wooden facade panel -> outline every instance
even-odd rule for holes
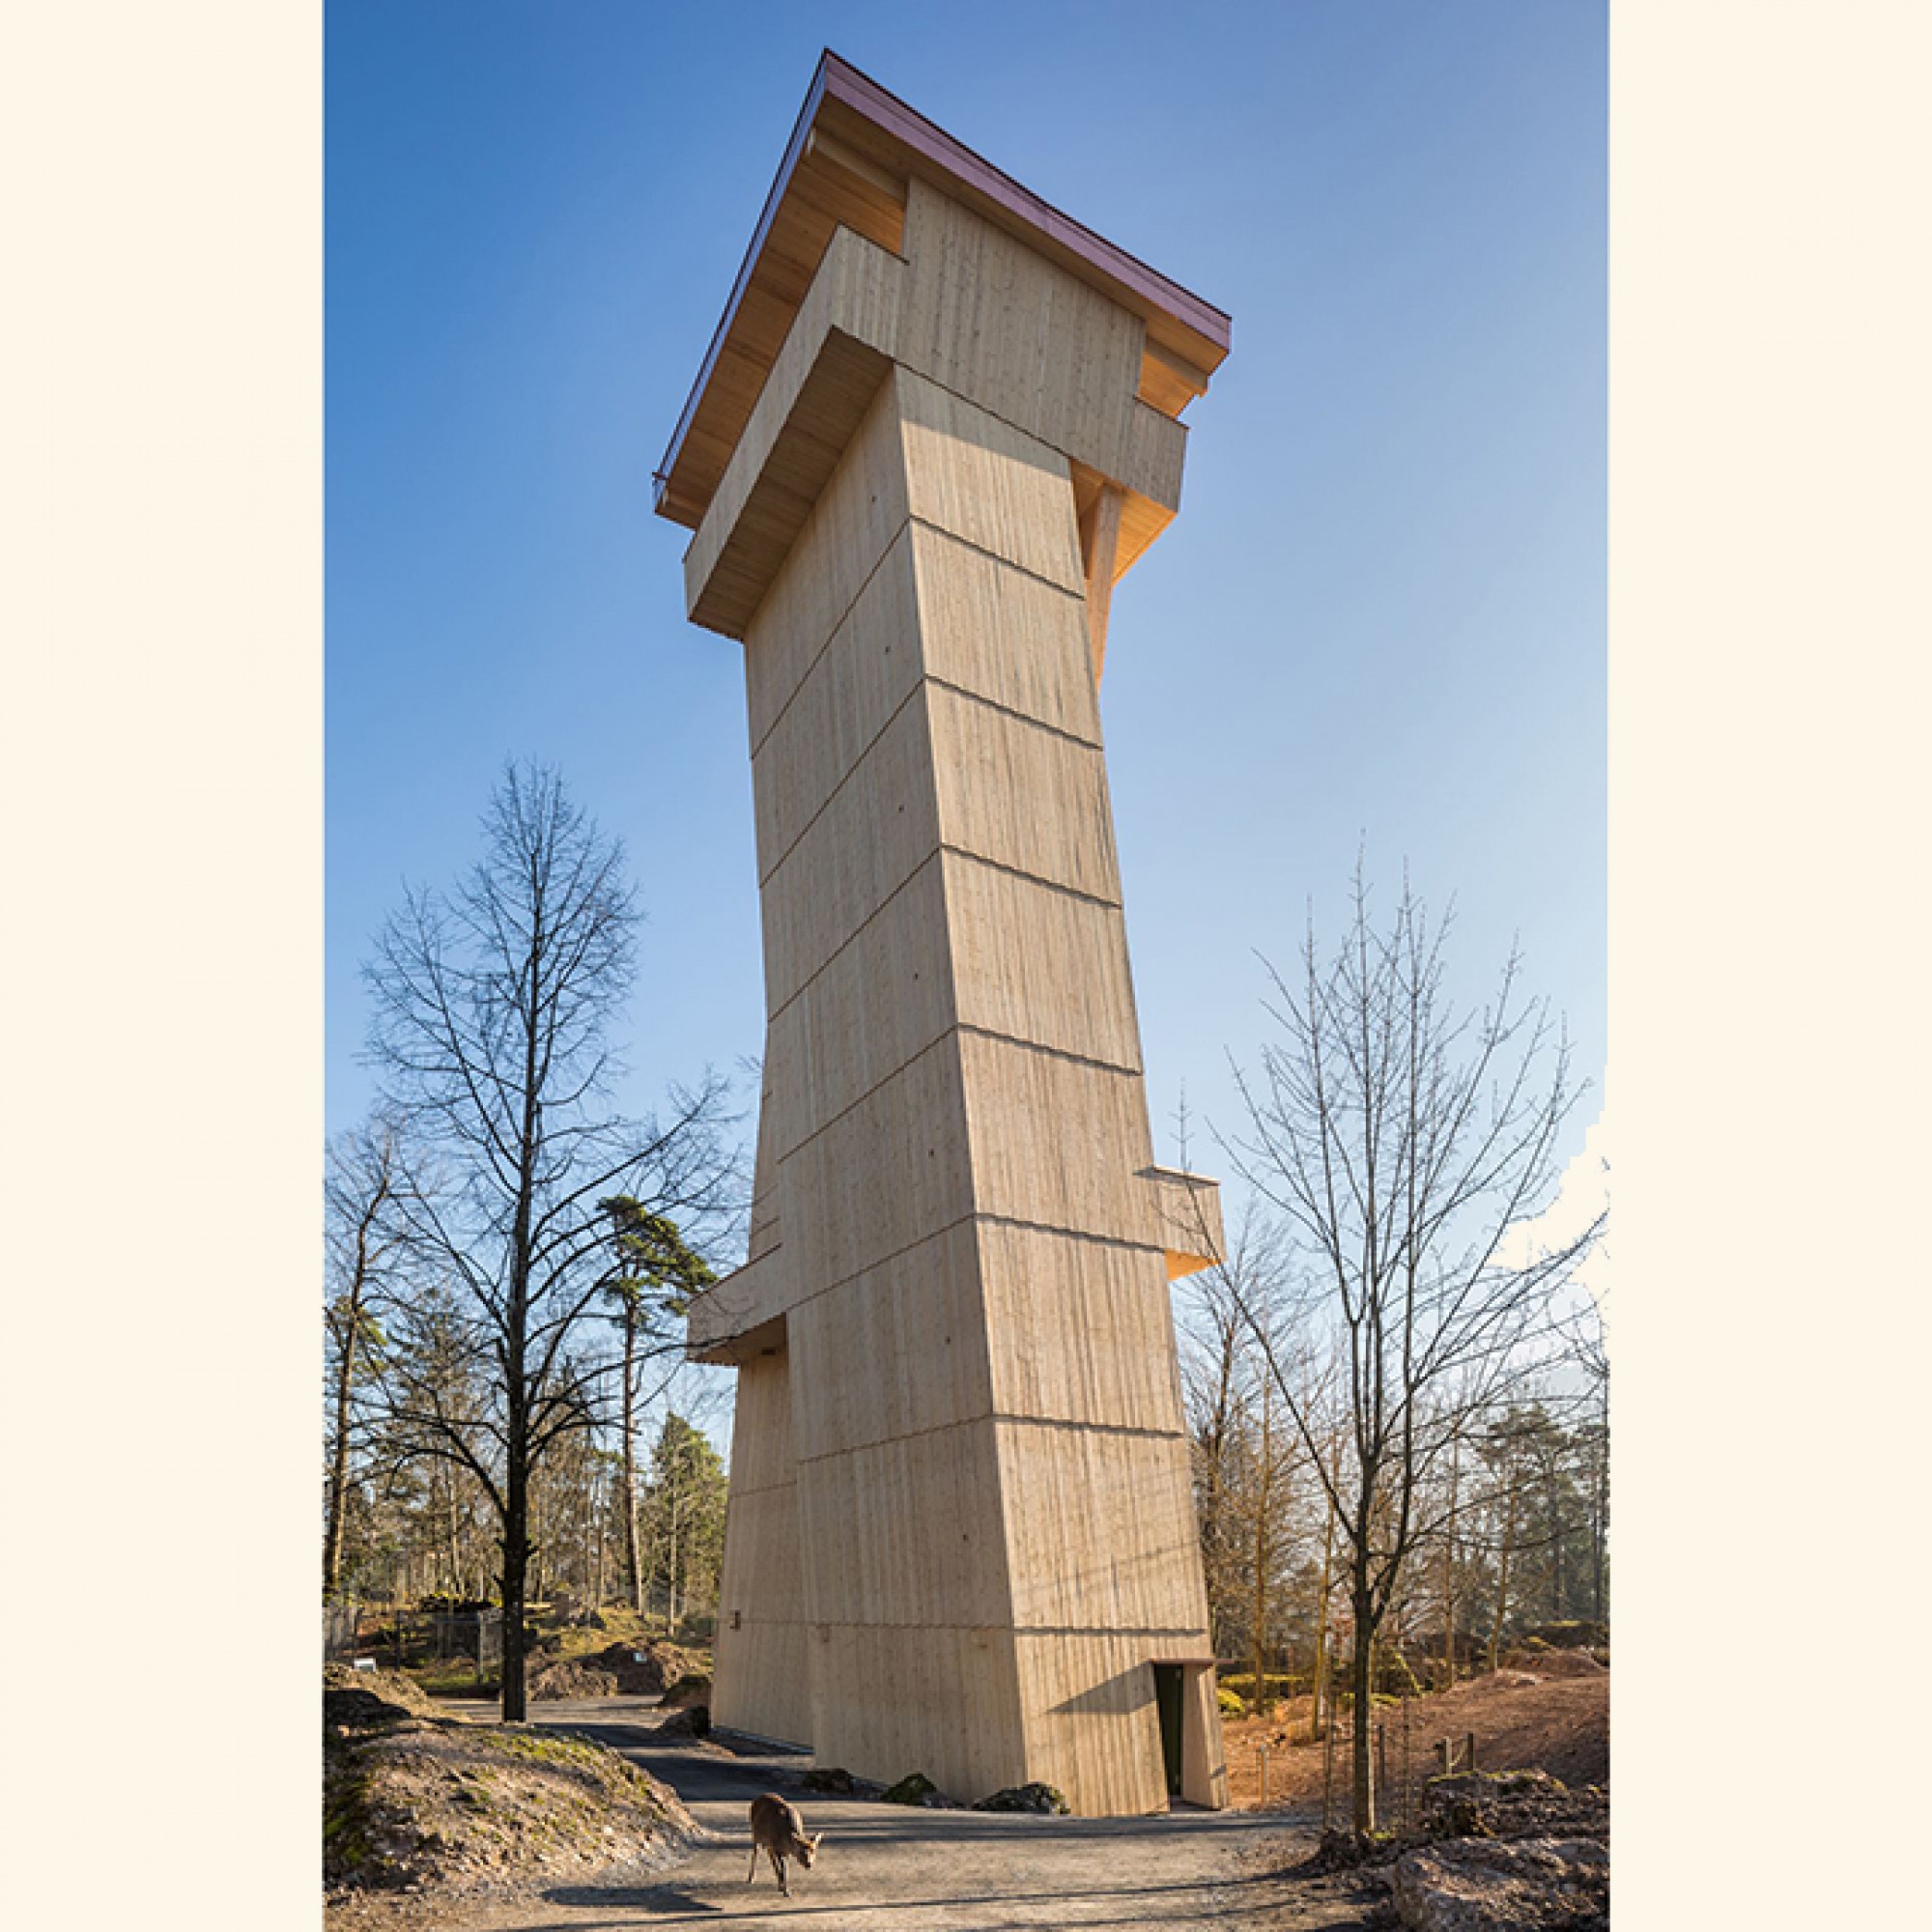
[[[924,182],[914,180],[907,199],[902,247],[909,266],[898,314],[898,358],[1055,448],[1118,477],[1127,461],[1146,333],[1143,320]]]
[[[895,538],[754,755],[754,800],[760,877],[768,876],[861,758],[867,747],[914,692],[921,676],[921,629],[909,525]]]
[[[812,1391],[798,1419],[797,1452],[805,1461],[985,1417],[993,1406],[975,1223],[964,1221],[819,1295],[800,1308],[790,1320],[797,1374]]]
[[[1085,594],[1069,468],[1065,456],[952,393],[903,369],[897,372],[909,505],[914,517],[1065,589]]]
[[[1014,1642],[1031,1776],[1058,1785],[1080,1816],[1141,1815],[1164,1811],[1168,1804],[1149,1639],[1138,1634],[1037,1634],[1019,1632]]]
[[[916,1059],[788,1156],[781,1166],[781,1209],[786,1227],[785,1251],[801,1295],[813,1294],[872,1267],[964,1217],[972,1208],[972,1173],[958,1060],[950,1037]]]
[[[1116,480],[1143,501],[1136,512],[1140,522],[1151,529],[1135,553],[1171,521],[1179,504],[1186,449],[1187,428],[1165,414],[1143,404],[1137,405],[1132,415],[1127,464]]]
[[[921,524],[911,529],[924,658],[927,673],[1097,747],[1101,740],[1096,691],[1090,668],[1082,602],[1069,592],[1005,564],[954,537]]]
[[[946,844],[987,861],[1115,905],[1120,901],[1119,872],[1102,753],[940,686],[927,684],[940,834]]]
[[[1035,1229],[986,1222],[980,1229],[993,1405],[1000,1413],[1178,1433],[1183,1426],[1169,1293],[1160,1259],[1148,1251]]]
[[[935,854],[824,966],[769,1025],[766,1070],[775,1096],[768,1110],[770,1144],[775,1161],[864,1097],[938,1040],[955,1023],[942,856]],[[883,986],[894,987],[895,998],[881,999]]]
[[[1185,1439],[1002,1418],[997,1424],[1015,1628],[1021,1629],[1156,1630],[1206,1638],[1207,1615]]]
[[[754,1158],[753,1195],[750,1217],[748,1260],[754,1260],[778,1245],[781,1238],[777,1208],[777,1155],[771,1140],[773,1094],[768,1071],[762,1076]],[[768,1026],[765,1060],[769,1064],[771,1051]]]
[[[738,1373],[729,1477],[732,1494],[778,1487],[794,1481],[793,1405],[787,1353],[781,1352],[745,1365]]]
[[[805,1620],[806,1596],[801,1553],[799,1492],[796,1485],[788,1483],[775,1487],[732,1492],[732,1518],[720,1586],[721,1622],[728,1625],[734,1614],[745,1624],[797,1623]]]
[[[920,1627],[953,1624],[1001,1628],[1009,1620],[998,1461],[992,1424],[982,1418],[825,1456],[801,1464],[798,1491],[799,1525],[810,1556],[807,1596],[809,1622]]]
[[[968,1803],[1029,1777],[1013,1666],[1011,1634],[1003,1631],[952,1627],[919,1630],[821,1624],[808,1634],[814,1696],[812,1742],[818,1763],[842,1765],[860,1776],[893,1782],[918,1769],[950,1794]]]
[[[950,850],[943,856],[955,1009],[961,1024],[1136,1072],[1141,1071],[1141,1053],[1122,914],[1119,907],[1077,896]]]
[[[791,1404],[787,1357],[782,1352],[749,1363],[739,1370],[731,1462],[730,1495],[720,1594],[714,1714],[719,1721],[778,1738],[804,1742],[810,1715],[809,1687],[804,1684],[804,1589],[796,1486],[791,1456]]]
[[[887,376],[747,630],[745,648],[750,740],[755,752],[909,515],[895,377]]]
[[[980,1211],[1035,1225],[1153,1245],[1149,1200],[1138,1174],[1149,1165],[1149,1131],[1141,1077],[1070,1060],[984,1036],[961,1034],[958,1046],[972,1139],[971,1165]]]
[[[810,1745],[812,1740],[812,1705],[808,1627],[798,1622],[742,1622],[738,1629],[728,1629],[728,1615],[718,1633],[712,1703],[713,1720],[722,1725],[787,1743]]]
[[[941,840],[926,706],[917,700],[900,710],[860,761],[859,766],[765,881],[761,895],[768,1014],[776,1014],[928,859]]]

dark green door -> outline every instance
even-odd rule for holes
[[[1167,1793],[1171,1798],[1179,1797],[1182,1786],[1182,1670],[1180,1665],[1156,1663],[1152,1666]]]

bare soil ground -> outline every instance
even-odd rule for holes
[[[519,1894],[339,1893],[329,1899],[327,1932],[614,1932],[629,1926],[729,1926],[733,1932],[771,1932],[798,1921],[833,1932],[1068,1932],[1087,1927],[1141,1932],[1211,1925],[1218,1932],[1367,1932],[1385,1888],[1372,1873],[1295,1874],[1315,1849],[1314,1833],[1255,1813],[1181,1811],[1162,1818],[1098,1820],[923,1809],[803,1791],[809,1756],[769,1753],[751,1742],[659,1738],[657,1709],[636,1698],[544,1706],[532,1733],[568,1729],[603,1744],[678,1791],[699,1830],[680,1862],[665,1868],[622,1860],[580,1878],[535,1873]],[[785,1792],[825,1840],[813,1871],[792,1874],[792,1897],[781,1897],[767,1863],[750,1883],[749,1800],[771,1788]]]
[[[1217,1932],[1364,1932],[1392,1925],[1388,1868],[1332,1868],[1318,1855],[1322,1749],[1285,1741],[1306,1733],[1306,1711],[1225,1724],[1236,1809],[1104,1821],[912,1808],[804,1790],[810,1756],[775,1752],[751,1741],[671,1735],[656,1699],[620,1697],[539,1706],[526,1737],[585,1739],[674,1790],[694,1828],[666,1865],[667,1845],[644,1829],[635,1843],[602,1842],[610,1861],[598,1863],[584,1844],[568,1868],[532,1862],[490,1891],[442,1889],[331,1895],[328,1932],[615,1932],[627,1926],[723,1924],[738,1932],[771,1932],[798,1917],[830,1932],[1070,1932],[1085,1926],[1142,1932],[1210,1926]],[[1477,1733],[1478,1763],[1489,1769],[1537,1766],[1575,1786],[1607,1781],[1607,1672],[1563,1676],[1507,1672],[1410,1703],[1408,1743],[1419,1813],[1435,1738]],[[793,1873],[793,1897],[781,1898],[767,1863],[748,1884],[750,1798],[768,1789],[781,1790],[827,1837],[813,1871]],[[1268,1807],[1259,1809],[1258,1746],[1270,1739]],[[493,1707],[438,1702],[437,1711],[490,1720]],[[1390,1775],[1398,1773],[1399,1733],[1391,1738]]]
[[[1415,1793],[1442,1769],[1435,1748],[1439,1740],[1477,1736],[1477,1764],[1484,1769],[1542,1769],[1568,1785],[1608,1785],[1608,1669],[1557,1665],[1555,1670],[1501,1670],[1444,1692],[1409,1699],[1406,1706],[1379,1707],[1390,1792],[1398,1792],[1406,1776]],[[1266,1749],[1266,1808],[1273,1810],[1319,1808],[1323,1795],[1325,1747],[1308,1741],[1309,1699],[1286,1701],[1268,1718],[1223,1719],[1233,1804],[1243,1808],[1262,1806],[1262,1749]],[[1333,1774],[1335,1804],[1345,1806],[1349,1773],[1346,1743],[1337,1743]]]

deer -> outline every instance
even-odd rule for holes
[[[804,1822],[798,1810],[781,1796],[769,1792],[753,1800],[750,1807],[753,1847],[748,1885],[755,1880],[759,1850],[767,1852],[783,1896],[790,1897],[786,1872],[786,1859],[795,1857],[803,1869],[810,1869],[824,1833],[808,1837],[804,1832]]]

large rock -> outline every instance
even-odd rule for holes
[[[1070,1808],[1059,1788],[1045,1782],[1034,1781],[1021,1786],[1005,1788],[974,1804],[972,1809],[1002,1812],[1028,1812],[1042,1815],[1068,1815]]]
[[[1606,1845],[1595,1840],[1544,1838],[1508,1842],[1467,1838],[1406,1854],[1395,1865],[1392,1887],[1396,1910],[1410,1932],[1594,1932],[1608,1925],[1608,1855]]]
[[[684,1706],[677,1709],[657,1727],[656,1735],[661,1738],[682,1737],[687,1736],[701,1739],[709,1736],[712,1727],[709,1707],[702,1703]]]
[[[922,1773],[915,1772],[888,1787],[881,1795],[882,1802],[933,1808],[951,1808],[951,1803],[931,1780]]]

